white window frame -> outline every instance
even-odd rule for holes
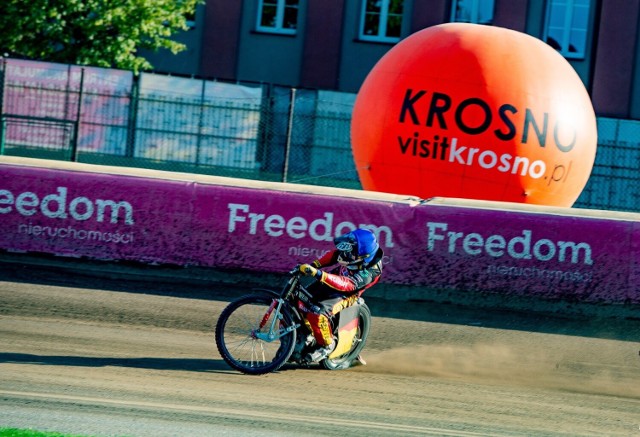
[[[381,4],[380,11],[380,20],[378,28],[378,35],[365,34],[365,30],[367,10],[367,0],[362,0],[362,4],[358,40],[378,42],[393,43],[400,41],[401,37],[389,36],[386,35],[386,31],[389,15],[389,9],[391,0],[378,0]],[[403,7],[402,20],[404,17],[404,2]]]
[[[561,40],[557,42],[560,48],[554,47],[563,57],[571,59],[583,59],[586,54],[587,39],[589,28],[589,23],[592,4],[592,0],[550,0],[547,5],[543,40],[547,43],[551,33],[551,16],[553,8],[564,8],[565,16],[561,26],[555,26],[555,29],[561,32]],[[574,19],[576,8],[587,8],[583,13],[586,18],[584,23],[574,23]],[[581,41],[575,47],[575,51],[570,50],[571,44],[576,41],[571,38],[576,33],[583,33],[580,37]]]
[[[286,0],[271,0],[270,3],[276,3],[276,11],[275,26],[266,26],[262,25],[262,18],[264,6],[264,0],[259,0],[258,3],[256,27],[256,31],[271,33],[290,35],[295,35],[297,32],[297,25],[298,21],[296,19],[296,27],[295,29],[283,27],[285,14]],[[298,1],[297,8],[299,13],[300,5]],[[236,1],[238,0],[231,0]]]
[[[451,17],[451,22],[463,22],[479,24],[492,24],[494,18],[495,0],[452,0]],[[463,10],[469,17],[463,17],[458,14],[461,8],[465,8]]]

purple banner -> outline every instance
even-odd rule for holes
[[[14,250],[106,259],[284,272],[298,263],[313,260],[332,248],[332,237],[361,226],[374,230],[385,253],[385,282],[434,288],[516,294],[595,302],[640,303],[639,280],[640,214],[522,206],[441,199],[423,203],[393,195],[197,176],[128,169],[106,171],[103,167],[3,157],[0,161],[0,248]]]

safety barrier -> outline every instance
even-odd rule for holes
[[[375,232],[385,253],[385,283],[529,296],[575,301],[640,304],[640,214],[438,198],[426,200],[406,196],[321,187],[242,180],[219,177],[2,156],[0,160],[0,249],[104,260],[129,260],[146,263],[223,268],[236,268],[268,272],[284,272],[296,264],[314,259],[332,248],[332,237],[357,227],[366,227]]]

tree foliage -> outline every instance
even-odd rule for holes
[[[178,31],[188,29],[185,15],[194,13],[196,6],[204,0],[0,0],[0,55],[6,55],[55,62],[118,68],[138,72],[152,67],[148,61],[138,54],[139,49],[155,50],[165,48],[175,54],[185,49],[184,45],[170,38]]]

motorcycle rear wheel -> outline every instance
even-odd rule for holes
[[[321,364],[326,370],[343,370],[349,368],[353,362],[358,356],[365,346],[366,340],[370,330],[371,318],[370,310],[366,304],[362,304],[360,307],[359,321],[357,331],[353,341],[353,346],[350,351],[336,358],[328,358],[322,361]]]
[[[274,339],[265,339],[265,334],[274,321],[275,310],[269,315],[268,319],[263,320],[273,301],[273,296],[257,294],[244,296],[230,303],[222,312],[216,324],[215,339],[218,350],[225,362],[233,368],[246,374],[259,375],[276,371],[287,361],[294,349],[296,338],[296,330],[292,329],[281,336],[276,335]],[[285,310],[280,312],[281,320],[275,320],[275,329],[281,334],[294,323],[289,313]],[[262,323],[263,329],[259,329]]]

